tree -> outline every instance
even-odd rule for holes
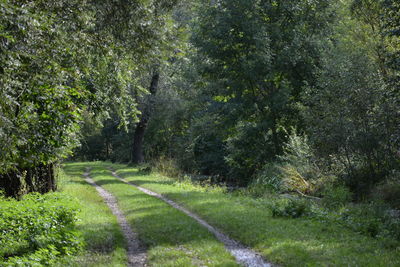
[[[104,113],[112,109],[125,119],[138,113],[131,91],[141,92],[136,79],[132,75],[153,45],[158,37],[159,29],[166,19],[163,15],[176,1],[149,1],[145,2],[129,1],[60,1],[1,1],[0,36],[1,61],[0,74],[1,87],[0,92],[0,142],[2,146],[0,157],[0,188],[4,189],[8,195],[15,195],[28,191],[38,191],[43,193],[55,189],[53,164],[70,153],[72,148],[77,145],[77,136],[83,111],[88,110],[98,113]]]
[[[282,146],[285,140],[283,128],[302,125],[296,106],[303,86],[314,82],[313,71],[319,63],[319,43],[323,38],[329,18],[329,1],[263,1],[234,0],[230,1],[217,1],[210,5],[204,1],[199,11],[199,16],[193,37],[193,42],[204,62],[201,72],[208,85],[202,89],[209,98],[209,106],[221,106],[220,111],[227,118],[222,122],[226,130],[222,138],[227,145],[227,161],[232,168],[230,175],[249,178],[266,162],[272,160],[282,152]]]
[[[140,120],[137,124],[134,133],[133,143],[132,150],[132,163],[138,164],[144,162],[143,144],[145,132],[153,109],[154,109],[154,99],[157,93],[160,76],[159,71],[154,71],[151,80],[151,84],[149,89],[150,95],[146,99],[141,113]]]
[[[395,169],[399,167],[397,154],[398,146],[394,137],[398,132],[399,119],[398,112],[398,98],[391,80],[395,72],[388,67],[390,60],[385,56],[387,47],[392,46],[390,41],[383,34],[381,19],[383,15],[382,2],[365,0],[358,0],[345,3],[341,19],[336,27],[337,35],[332,38],[333,42],[327,44],[322,66],[318,74],[316,85],[309,90],[304,96],[308,105],[306,120],[309,135],[320,157],[343,167],[343,173],[337,173],[356,194],[359,198],[368,193],[375,184],[382,181]]]

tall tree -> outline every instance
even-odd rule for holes
[[[223,111],[229,110],[229,119],[225,121],[227,130],[223,139],[227,141],[228,154],[226,158],[233,169],[232,175],[238,175],[242,177],[249,177],[267,161],[272,159],[282,151],[282,145],[285,139],[282,128],[292,126],[302,126],[296,106],[302,88],[305,84],[314,82],[313,72],[319,63],[319,44],[326,29],[330,14],[329,9],[330,1],[290,1],[224,0],[215,2],[203,1],[193,39],[195,44],[204,60],[202,74],[209,83],[207,94],[211,97],[210,104],[224,106]]]
[[[146,97],[142,107],[140,118],[139,122],[137,123],[135,128],[133,141],[132,152],[132,163],[138,164],[139,163],[143,163],[144,161],[143,145],[144,137],[148,124],[152,111],[154,108],[155,98],[158,90],[160,75],[156,69],[153,74],[151,79],[151,83],[149,89],[150,95]]]
[[[4,189],[8,195],[16,195],[24,191],[34,191],[45,192],[55,189],[53,170],[53,164],[70,153],[72,148],[77,145],[77,138],[82,112],[87,109],[97,113],[110,112],[112,107],[123,119],[137,113],[136,103],[130,91],[141,91],[134,73],[140,63],[145,61],[145,56],[157,42],[159,32],[166,18],[164,14],[173,6],[175,0],[155,1],[99,1],[59,0],[57,1],[0,1],[0,50],[0,82],[0,141],[1,145],[0,160],[0,188]]]
[[[310,136],[320,157],[343,167],[343,171],[338,175],[361,197],[368,193],[372,186],[381,181],[399,166],[397,153],[398,149],[397,137],[399,121],[398,108],[399,98],[392,80],[398,74],[395,69],[389,67],[391,62],[388,51],[394,49],[393,40],[389,40],[383,28],[382,18],[385,18],[381,1],[357,0],[343,2],[341,18],[336,26],[336,36],[332,37],[333,42],[327,44],[322,66],[318,74],[316,85],[305,94],[309,107],[306,117],[306,121]]]

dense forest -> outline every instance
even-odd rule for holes
[[[386,192],[398,187],[399,171],[399,85],[398,81],[399,59],[399,6],[395,1],[259,1],[217,1],[210,5],[200,1],[181,4],[174,9],[171,17],[172,23],[169,33],[173,38],[164,42],[165,46],[149,57],[149,63],[134,76],[142,88],[148,89],[146,94],[131,94],[138,105],[139,117],[127,118],[128,125],[117,112],[110,112],[100,125],[95,123],[91,114],[86,113],[81,137],[82,143],[74,158],[139,163],[145,160],[177,174],[186,173],[212,177],[216,181],[241,186],[252,186],[256,190],[271,190],[281,192],[293,192],[321,196],[328,187],[346,187],[355,199],[363,199],[378,191],[385,193],[384,198],[396,197],[396,192]]]
[[[331,1],[320,0],[310,1],[164,1],[1,1],[1,8],[1,156],[1,186],[9,196],[28,192],[47,192],[56,188],[53,165],[65,158],[140,163],[146,161],[175,173],[186,173],[237,186],[249,186],[259,191],[268,190],[320,196],[329,188],[344,188],[357,200],[368,198],[375,193],[395,203],[399,185],[400,121],[399,106],[400,14],[398,2],[365,0]]]
[[[144,166],[143,170],[156,171],[172,178],[222,186],[259,198],[285,194],[321,202],[332,210],[351,203],[386,209],[396,215],[400,204],[400,2],[396,0],[166,0],[20,0],[0,0],[0,187],[1,195],[18,199],[29,193],[46,193],[58,190],[58,164],[67,161],[106,161]],[[400,235],[398,223],[388,232]]]

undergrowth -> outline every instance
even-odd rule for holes
[[[25,196],[20,200],[4,198],[0,198],[0,266],[36,266],[44,265],[49,266],[54,264],[64,258],[75,254],[82,249],[83,243],[76,229],[78,206],[77,202],[72,198],[64,194],[58,193],[51,193],[46,195],[34,194],[30,194]]]

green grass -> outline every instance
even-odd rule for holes
[[[81,211],[79,215],[78,229],[82,234],[86,244],[85,251],[71,260],[67,265],[74,266],[126,266],[127,259],[125,245],[125,241],[119,226],[115,217],[99,195],[94,187],[88,184],[83,180],[82,175],[87,164],[74,163],[76,164],[66,164],[63,171],[61,171],[59,185],[60,183],[60,190],[67,194],[75,197],[80,201],[81,207]]]
[[[71,164],[66,164],[65,170],[70,173],[73,169],[78,170],[84,166],[88,166],[92,168],[91,175],[95,182],[111,193],[117,198],[119,206],[125,215],[133,230],[137,232],[141,240],[147,246],[148,260],[149,266],[238,266],[233,258],[225,249],[222,243],[216,240],[214,236],[201,226],[194,220],[160,200],[145,194],[113,177],[110,172],[105,168],[108,164],[100,163],[73,163]],[[77,181],[82,186],[82,178]],[[78,192],[77,195],[83,194]]]
[[[141,172],[136,168],[119,165],[113,165],[119,175],[136,184],[162,194],[190,209],[227,234],[258,251],[267,259],[283,266],[400,266],[400,248],[394,249],[386,248],[379,240],[356,233],[342,226],[337,224],[304,217],[295,219],[272,217],[269,207],[269,200],[256,199],[224,193],[220,188],[206,188],[183,182],[179,183],[174,180],[155,174],[148,174]],[[109,163],[102,163],[109,166]],[[153,206],[149,203],[149,208]]]

